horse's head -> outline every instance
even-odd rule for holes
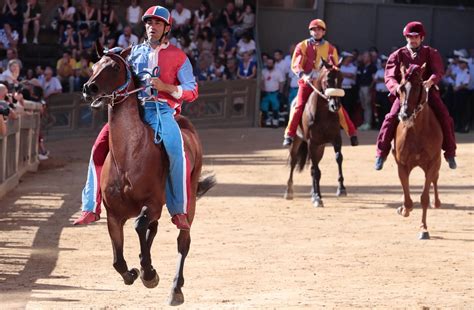
[[[323,59],[321,64],[320,73],[317,83],[327,99],[329,111],[333,112],[337,112],[341,105],[341,99],[344,95],[344,91],[341,87],[343,79],[343,75],[339,69],[338,65],[334,64],[332,58],[331,58],[329,62]]]
[[[420,66],[415,64],[411,64],[407,69],[402,65],[400,69],[402,78],[400,85],[399,92],[399,97],[401,106],[399,116],[400,121],[406,121],[419,110],[427,99],[427,91],[423,87],[423,75],[426,64],[420,67]]]
[[[100,60],[94,64],[92,68],[93,72],[90,78],[83,86],[83,96],[87,101],[94,100],[90,105],[94,108],[100,108],[104,103],[103,99],[109,99],[108,103],[114,105],[114,99],[122,93],[126,91],[132,79],[132,73],[126,61],[131,49],[129,48],[123,50],[119,49],[113,49],[104,53],[102,45],[98,42],[96,42],[96,50]]]

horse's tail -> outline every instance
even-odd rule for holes
[[[306,141],[302,141],[297,151],[296,156],[298,166],[297,167],[297,171],[300,172],[303,170],[308,159],[308,144]]]
[[[196,197],[198,199],[200,198],[207,193],[208,189],[209,190],[216,185],[217,182],[214,174],[211,174],[206,177],[202,179],[198,182],[198,187]]]

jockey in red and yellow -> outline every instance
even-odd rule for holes
[[[290,146],[296,134],[297,128],[301,120],[305,105],[310,95],[313,91],[312,87],[308,84],[308,77],[313,78],[317,78],[320,68],[321,59],[328,61],[332,60],[336,65],[338,62],[338,53],[334,46],[327,41],[323,39],[326,32],[326,25],[324,21],[320,19],[316,19],[311,21],[308,27],[311,37],[300,42],[296,47],[292,57],[291,68],[295,74],[299,77],[298,86],[297,102],[291,113],[289,122],[285,132],[283,146]],[[358,145],[355,127],[349,117],[343,106],[338,110],[340,125],[351,139],[351,145]]]

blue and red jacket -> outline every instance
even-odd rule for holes
[[[198,96],[198,85],[193,74],[193,68],[186,54],[178,48],[172,45],[167,42],[154,49],[146,42],[133,46],[130,54],[128,58],[129,63],[137,74],[144,72],[151,72],[157,65],[159,69],[159,77],[163,83],[177,86],[178,90],[171,94],[165,92],[161,92],[154,96],[150,87],[139,93],[139,98],[143,101],[158,101],[165,102],[179,114],[181,110],[182,101],[190,102],[194,101]],[[148,85],[148,81],[151,75],[141,75],[142,86]]]

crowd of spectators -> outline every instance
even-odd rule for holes
[[[356,49],[350,52],[346,51],[340,51],[340,69],[344,76],[342,87],[345,91],[345,95],[342,99],[342,103],[353,122],[357,125],[359,130],[364,131],[374,129],[379,129],[385,116],[390,110],[391,104],[388,98],[388,90],[385,85],[384,78],[384,70],[388,57],[379,53],[376,47],[372,47],[366,51],[360,52]],[[261,56],[263,61],[261,90],[262,94],[261,109],[263,126],[274,127],[284,126],[288,120],[289,110],[292,101],[296,96],[298,88],[297,82],[298,78],[291,70],[291,56],[296,46],[292,45],[289,49],[289,53],[285,57],[281,50],[274,51],[273,56],[263,52]],[[468,133],[473,122],[472,109],[474,102],[474,49],[462,49],[454,51],[446,60],[447,65],[444,77],[439,85],[443,99],[454,120],[456,132]],[[394,47],[392,51],[398,49]]]

